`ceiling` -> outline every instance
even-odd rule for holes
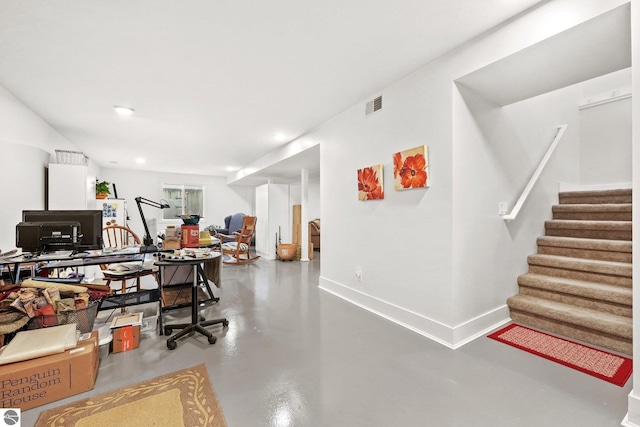
[[[457,83],[466,86],[487,100],[491,100],[498,105],[506,105],[620,70],[631,67],[632,63],[631,47],[630,6],[626,4],[544,40],[518,52],[475,71],[457,80]],[[554,72],[548,72],[549,64],[553,64]]]
[[[120,168],[220,176],[227,176],[307,132],[347,108],[376,96],[378,91],[453,48],[541,2],[537,0],[364,0],[311,2],[296,0],[192,0],[181,2],[173,0],[1,0],[0,5],[0,84],[103,168]],[[302,166],[310,171],[310,181],[319,175],[319,151],[317,147],[290,160],[258,171],[235,184],[253,185],[260,180],[299,181]],[[116,115],[114,105],[132,107],[136,112],[127,118]],[[281,142],[273,139],[278,132],[286,137]],[[138,158],[145,158],[145,164],[135,163]]]

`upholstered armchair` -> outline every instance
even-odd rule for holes
[[[315,219],[310,221],[308,226],[309,228],[309,242],[313,244],[313,249],[320,249],[320,219]]]
[[[245,213],[235,213],[235,214],[225,217],[224,220],[225,223],[224,228],[216,229],[216,234],[229,235],[233,235],[234,232],[238,232],[241,230]],[[224,242],[232,240],[228,238],[222,237],[220,238]]]

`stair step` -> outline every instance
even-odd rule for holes
[[[632,287],[632,264],[628,263],[606,261],[578,258],[550,255],[536,254],[528,257],[529,268],[529,272],[538,274],[592,282],[596,282],[619,286]]]
[[[632,221],[632,206],[629,202],[624,204],[563,204],[552,206],[553,219],[563,220],[593,220],[616,221]]]
[[[577,191],[563,192],[559,193],[559,202],[562,204],[587,204],[594,203],[598,204],[607,203],[632,203],[632,189],[616,189],[614,190],[584,191]]]
[[[632,263],[632,242],[620,240],[592,239],[555,236],[544,236],[537,239],[538,250],[538,254],[554,255],[571,257],[628,263]]]
[[[573,306],[532,296],[518,294],[508,299],[507,304],[510,308],[512,320],[519,323],[552,332],[624,353],[632,354],[632,318],[614,315],[586,308]]]
[[[582,238],[600,239],[621,240],[631,241],[632,237],[632,221],[591,221],[569,220],[550,220],[545,222],[545,227],[546,235],[551,236],[577,237]]]
[[[532,273],[528,273],[518,277],[518,284],[520,288],[520,294],[534,296],[577,306],[628,317],[632,317],[632,289],[618,286],[599,283],[582,281],[557,277],[540,275]]]

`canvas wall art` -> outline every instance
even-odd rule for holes
[[[425,145],[396,153],[393,155],[394,175],[394,186],[395,190],[403,190],[415,188],[421,188],[428,187],[430,178],[428,160],[428,149]]]
[[[372,166],[357,170],[358,180],[358,199],[362,201],[369,200],[384,199],[383,176],[383,164]]]

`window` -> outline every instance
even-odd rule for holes
[[[175,220],[178,216],[183,215],[198,214],[202,219],[204,216],[204,187],[191,185],[167,184],[163,184],[163,199],[168,202],[170,207],[162,210],[163,220]]]

